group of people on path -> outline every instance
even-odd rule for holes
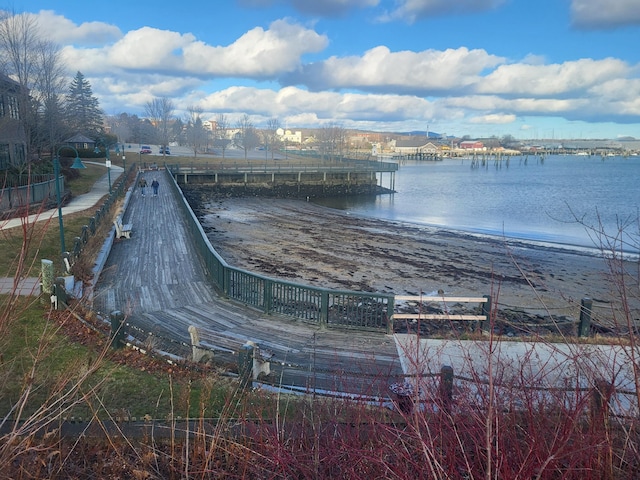
[[[147,186],[147,182],[145,178],[143,177],[142,176],[139,180],[138,185],[141,190],[141,194],[144,198],[145,195],[145,191]],[[158,181],[155,177],[151,183],[151,187],[153,191],[153,196],[157,196],[158,195],[159,183]]]

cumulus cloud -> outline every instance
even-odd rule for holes
[[[311,111],[318,119],[331,120],[363,119],[376,120],[384,119],[388,121],[399,120],[409,117],[426,120],[434,111],[434,105],[426,99],[401,95],[384,95],[329,92],[312,92],[294,87],[287,87],[277,91],[252,87],[233,87],[208,95],[201,104],[205,110],[216,111],[224,111],[251,112],[256,115],[289,117],[304,115]]]
[[[483,124],[507,124],[515,122],[517,117],[513,114],[488,114],[485,115],[474,117],[470,119],[470,123]]]
[[[300,65],[300,57],[306,53],[319,51],[326,47],[328,41],[326,37],[304,27],[277,19],[267,30],[257,27],[247,32],[230,45],[222,46],[212,46],[198,40],[190,33],[185,34],[148,27],[144,27],[130,32],[113,44],[100,48],[79,49],[74,47],[66,47],[64,53],[69,64],[74,65],[86,74],[104,73],[107,69],[115,67],[132,71],[154,71],[168,74],[200,76],[204,78],[214,76],[264,78],[271,78],[296,68]]]
[[[398,0],[398,5],[395,9],[379,18],[382,21],[402,20],[411,23],[429,17],[453,14],[470,14],[495,9],[507,0]]]
[[[246,33],[232,44],[224,47],[215,47],[206,45],[201,42],[195,42],[184,48],[184,65],[189,71],[228,76],[272,77],[294,69],[300,64],[300,57],[304,54],[311,52],[319,52],[327,46],[328,41],[327,37],[299,25],[289,23],[285,20],[279,20],[272,23],[267,31],[257,27]]]
[[[118,27],[101,22],[85,22],[79,25],[60,15],[51,10],[42,10],[37,14],[32,15],[37,23],[39,31],[42,37],[55,43],[62,45],[70,44],[81,45],[97,45],[112,42],[122,37],[122,34]]]
[[[75,24],[49,11],[39,13],[39,24],[48,26],[47,36],[66,45],[62,51],[63,58],[73,71],[80,70],[89,80],[106,112],[139,111],[152,98],[164,96],[172,98],[180,105],[199,105],[207,115],[224,112],[254,115],[257,121],[275,116],[292,125],[304,126],[337,121],[350,128],[376,127],[392,129],[394,125],[442,124],[447,121],[502,125],[513,123],[524,116],[551,116],[573,119],[616,120],[622,122],[636,122],[640,112],[640,80],[636,66],[615,58],[594,59],[584,58],[549,64],[539,55],[529,54],[520,60],[507,59],[482,49],[460,48],[393,51],[382,43],[358,55],[335,56],[304,64],[306,56],[324,51],[330,39],[312,28],[287,19],[276,20],[266,27],[254,27],[223,45],[209,44],[191,34],[145,27],[122,34],[116,27],[98,22]],[[496,1],[449,0],[458,9],[462,4],[490,9],[500,4]],[[443,2],[408,0],[398,3],[404,8],[435,7]],[[333,4],[347,3],[364,8],[378,1],[364,0],[356,4],[336,0]],[[269,83],[263,88],[256,88],[257,82]],[[104,38],[98,45],[90,40]],[[229,87],[232,82],[240,86]]]
[[[246,7],[268,7],[277,4],[287,4],[291,6],[299,12],[308,15],[314,15],[326,17],[335,17],[342,16],[351,10],[373,7],[379,4],[379,0],[240,0],[239,3]]]
[[[516,64],[502,65],[488,75],[484,79],[478,86],[477,91],[483,93],[514,95],[545,96],[560,96],[579,91],[585,91],[593,86],[614,78],[619,78],[629,74],[630,68],[626,63],[616,59],[609,58],[602,60],[583,59],[575,61],[569,61],[561,64],[543,65]]]
[[[443,51],[429,50],[418,52],[407,51],[391,52],[386,46],[379,46],[367,51],[362,57],[331,57],[325,61],[306,65],[296,72],[284,77],[283,81],[288,84],[304,85],[313,90],[332,89],[339,88],[344,89],[355,88],[367,91],[391,91],[426,95],[437,92],[452,91],[463,89],[477,82],[482,72],[503,62],[503,58],[489,54],[483,50],[470,50],[466,48],[448,49]]]
[[[640,25],[640,9],[637,0],[572,0],[571,5],[572,24],[578,28],[589,29],[608,29],[630,25]]]

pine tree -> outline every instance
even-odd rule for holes
[[[93,96],[91,86],[79,70],[70,85],[69,92],[66,98],[66,116],[69,127],[72,134],[79,133],[91,138],[96,138],[102,135],[104,131],[103,113],[99,107],[98,99]]]

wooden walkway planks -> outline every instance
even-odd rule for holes
[[[156,176],[160,183],[159,195],[154,198],[148,188],[143,198],[138,187],[134,190],[122,221],[133,225],[132,238],[116,240],[95,289],[94,308],[105,316],[115,310],[124,312],[129,325],[142,335],[153,335],[156,341],[163,339],[171,340],[162,346],[179,355],[190,355],[188,326],[194,325],[199,329],[204,344],[211,344],[223,351],[235,351],[248,340],[254,341],[264,349],[273,352],[272,372],[286,384],[330,390],[338,386],[362,393],[384,392],[389,383],[396,381],[402,372],[393,337],[385,334],[345,330],[326,329],[301,321],[266,314],[220,297],[209,282],[202,260],[192,246],[191,236],[178,204],[178,199],[168,185],[172,180],[165,171],[145,173],[148,184]]]

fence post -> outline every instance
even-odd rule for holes
[[[264,311],[266,314],[270,314],[272,310],[273,296],[273,281],[269,279],[264,279],[263,299]]]
[[[241,347],[238,358],[238,369],[241,389],[246,389],[251,383],[253,376],[253,363],[254,347],[250,344],[246,344]]]
[[[441,368],[440,379],[440,383],[439,390],[440,398],[443,410],[447,413],[449,413],[453,398],[453,384],[454,376],[453,367],[444,364]]]
[[[319,324],[321,328],[325,328],[328,326],[329,314],[329,291],[323,291],[321,295],[321,308],[320,313]]]
[[[50,298],[53,293],[54,273],[53,265],[53,261],[46,259],[41,259],[41,294],[43,294],[42,302],[46,304],[50,302]]]
[[[612,384],[604,380],[601,379],[596,381],[591,396],[591,419],[593,428],[597,429],[602,428],[606,428],[608,425],[609,410],[610,404],[609,404],[614,388]]]
[[[56,298],[55,306],[57,310],[62,310],[68,306],[68,296],[66,290],[66,282],[64,277],[57,277],[55,280],[53,288],[54,288],[54,294]]]
[[[113,311],[110,313],[111,327],[111,336],[112,347],[116,349],[123,347],[124,337],[124,314],[120,311]]]
[[[481,304],[481,315],[485,315],[485,320],[481,320],[481,328],[482,332],[488,332],[490,326],[491,304],[491,295],[483,295],[483,298],[487,299],[487,301]]]
[[[578,332],[578,336],[581,337],[589,336],[590,332],[591,322],[591,315],[592,307],[593,303],[591,299],[586,297],[581,300],[580,314]]]
[[[387,324],[387,335],[394,335],[394,321],[393,317],[395,309],[395,295],[388,300],[386,316]]]

